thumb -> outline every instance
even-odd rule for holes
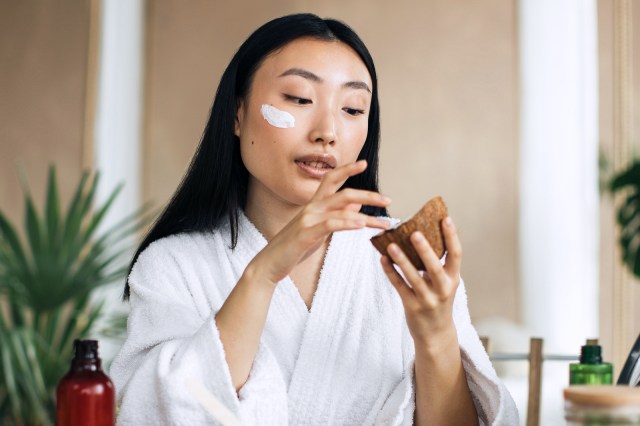
[[[397,272],[388,256],[384,255],[381,258],[381,263],[384,270],[391,283],[399,294],[399,295],[402,300],[404,306],[414,294],[412,289],[407,285],[401,275]]]

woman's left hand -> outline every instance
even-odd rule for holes
[[[415,343],[428,346],[437,346],[440,341],[449,341],[451,337],[456,335],[452,312],[454,299],[460,280],[460,270],[462,255],[462,248],[451,218],[447,217],[443,220],[442,227],[447,249],[446,261],[443,265],[422,233],[416,230],[411,236],[411,241],[425,266],[427,271],[421,272],[416,269],[405,254],[401,250],[399,246],[393,243],[388,246],[387,251],[390,256],[382,256],[381,261],[384,271],[402,299],[408,326]],[[405,278],[395,269],[390,258],[397,264],[403,273]]]

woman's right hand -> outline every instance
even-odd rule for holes
[[[348,178],[364,171],[367,166],[365,159],[333,169],[325,175],[312,199],[281,231],[272,238],[264,249],[252,261],[254,267],[258,268],[266,279],[274,285],[287,276],[297,264],[306,259],[318,249],[333,232],[368,227],[386,229],[390,226],[387,220],[366,215],[359,212],[362,205],[385,207],[391,203],[390,199],[376,192],[349,188],[337,191]]]

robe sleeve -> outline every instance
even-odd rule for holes
[[[466,291],[462,279],[455,297],[453,311],[461,353],[463,367],[465,371],[469,388],[479,417],[479,424],[483,426],[508,426],[520,423],[516,406],[509,392],[497,376],[487,354],[482,345],[478,335],[471,323],[468,309]],[[403,356],[406,362],[405,372],[402,379],[390,395],[377,418],[375,425],[397,425],[408,426],[413,424],[415,405],[415,376],[414,369],[415,353],[412,340],[406,326],[403,338]]]
[[[147,248],[140,256],[130,275],[130,310],[127,338],[110,371],[117,390],[118,425],[176,425],[217,424],[213,418],[195,399],[186,383],[190,380],[201,384],[245,424],[288,424],[288,414],[286,387],[273,357],[265,345],[260,344],[248,380],[238,394],[233,386],[223,347],[215,322],[215,314],[222,305],[223,300],[216,306],[209,306],[204,293],[204,286],[214,286],[215,282],[201,282],[211,277],[198,276],[198,267],[189,263],[189,259],[179,251],[167,249],[166,241],[160,240]],[[183,248],[182,252],[188,252],[189,247]]]
[[[497,375],[475,329],[471,323],[467,302],[466,290],[463,281],[461,280],[454,303],[453,314],[456,326],[461,353],[463,367],[465,371],[468,384],[479,418],[480,425],[505,426],[519,424],[519,415],[514,401],[505,386]]]

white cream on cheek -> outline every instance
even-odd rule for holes
[[[291,128],[295,127],[295,118],[289,113],[278,109],[270,105],[264,104],[261,107],[261,112],[265,120],[270,124],[275,127],[280,128]]]

